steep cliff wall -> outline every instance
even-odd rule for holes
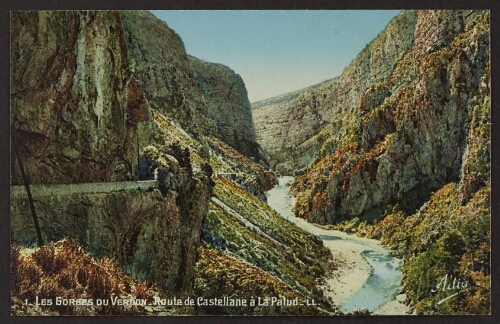
[[[212,186],[208,164],[208,156],[198,156],[199,143],[190,147],[172,143],[166,132],[181,129],[175,122],[165,124],[150,111],[148,94],[154,93],[154,75],[149,80],[137,72],[138,78],[134,77],[125,33],[120,13],[110,11],[40,11],[36,12],[13,12],[11,21],[12,85],[11,91],[12,137],[31,184],[94,183],[146,177],[158,168],[160,191],[146,192],[135,191],[94,194],[67,194],[38,197],[34,191],[35,207],[39,214],[43,239],[48,242],[68,236],[77,238],[95,254],[113,256],[132,274],[150,280],[169,293],[191,296],[197,247],[200,241],[201,224],[208,210]],[[13,243],[32,245],[34,241],[26,198],[12,201]],[[195,128],[200,112],[188,118],[194,107],[200,108],[194,98],[186,109],[186,118],[176,115],[180,122],[192,123]],[[194,93],[201,95],[193,78],[193,88],[177,88],[173,99]],[[19,163],[12,159],[12,185],[22,183]],[[165,72],[166,80],[185,73],[182,67],[176,66]],[[169,55],[187,59],[182,47],[172,47]],[[151,158],[145,151],[146,144],[153,144],[161,151]],[[149,167],[145,172],[138,166],[139,150],[142,159],[149,157],[144,166]],[[136,45],[146,50],[150,43],[137,41]],[[156,39],[161,44],[169,43],[170,37]],[[129,17],[137,14],[136,20],[141,20],[142,13],[130,12]],[[179,136],[190,136],[183,130]]]
[[[174,120],[183,128],[193,133],[209,133],[208,121],[206,120],[207,108],[203,94],[198,86],[194,70],[185,49],[181,38],[163,22],[147,11],[121,11],[120,16],[123,25],[125,42],[129,55],[129,69],[140,82],[144,89],[145,95],[151,107]]]
[[[309,164],[318,152],[317,141],[313,143],[304,145],[326,125],[328,118],[325,110],[328,106],[323,105],[327,93],[331,92],[337,84],[337,79],[332,79],[312,87],[302,92],[296,92],[284,95],[277,98],[268,100],[261,107],[261,103],[257,103],[256,108],[252,111],[256,127],[257,139],[269,156],[271,168],[283,174],[291,174],[297,169]]]
[[[12,12],[11,35],[12,74],[11,93],[12,139],[21,156],[32,183],[58,183],[108,181],[114,178],[124,178],[129,174],[133,174],[134,139],[136,135],[137,123],[146,120],[148,114],[140,88],[128,69],[128,58],[123,31],[118,13],[114,12]],[[12,184],[23,183],[14,160],[12,166]]]
[[[180,214],[173,195],[164,196],[158,191],[129,190],[108,194],[104,193],[88,194],[63,194],[44,197],[34,196],[36,200],[35,206],[40,220],[40,225],[46,241],[51,242],[67,237],[76,238],[94,255],[98,257],[107,256],[112,257],[138,278],[154,281],[161,276],[164,286],[173,290],[181,286],[178,274],[181,262],[181,255],[178,250],[181,238],[179,232]],[[33,229],[24,225],[31,223],[31,216],[26,198],[12,200],[12,228],[15,243],[25,246],[31,246],[36,240]],[[167,272],[158,277],[156,272],[165,267],[153,264],[157,262],[168,264]],[[153,249],[161,246],[163,254],[157,254]],[[161,215],[169,215],[166,219]],[[178,246],[174,250],[170,246]]]
[[[265,165],[267,162],[261,151],[259,144],[256,141],[255,132],[251,109],[245,85],[241,77],[228,67],[220,64],[210,63],[193,57],[189,57],[196,72],[196,78],[206,100],[208,111],[208,118],[214,121],[217,127],[217,131],[215,135],[221,140],[252,160]]]
[[[321,84],[313,89],[308,89],[297,97],[280,103],[262,107],[253,110],[256,127],[257,137],[262,146],[270,156],[271,166],[284,173],[292,173],[309,165],[317,155],[324,156],[325,152],[330,153],[341,143],[351,141],[356,134],[349,133],[349,128],[358,121],[350,116],[343,119],[339,117],[357,107],[361,96],[373,84],[387,81],[395,64],[412,44],[416,20],[416,14],[413,10],[402,13],[393,19],[383,31],[346,67],[341,76],[335,79]]]
[[[43,240],[47,243],[68,237],[77,239],[82,246],[96,256],[113,257],[129,274],[153,283],[167,296],[193,296],[193,285],[199,272],[195,272],[203,224],[206,237],[216,236],[219,229],[213,228],[214,234],[207,233],[206,216],[214,204],[210,203],[214,184],[212,174],[234,179],[233,186],[265,199],[264,191],[276,184],[276,177],[255,161],[266,164],[255,138],[246,91],[240,78],[227,68],[213,65],[199,67],[199,80],[179,37],[162,22],[145,12],[41,11],[37,12],[15,12],[12,16],[12,136],[30,183],[40,185],[33,189],[34,206],[37,212]],[[32,224],[29,202],[23,187],[19,163],[12,159],[12,185],[16,185],[11,205],[12,243],[24,246],[33,246],[37,239]],[[298,296],[303,293],[274,278],[264,263],[254,271],[291,296]],[[280,266],[278,271],[290,276],[303,276],[302,269]],[[139,190],[132,181],[154,179],[158,181]],[[237,292],[241,298],[247,296],[250,281],[244,281]],[[321,243],[304,235],[302,242],[320,249]],[[208,90],[224,90],[230,83],[235,85],[220,98]],[[213,287],[197,285],[197,293],[208,296]],[[224,233],[229,237],[238,236],[237,230],[230,227]],[[309,285],[305,291],[311,294],[312,282],[306,281]],[[244,279],[247,272],[242,270],[237,276]],[[227,121],[225,127],[217,128],[223,119]],[[122,180],[129,180],[128,184],[117,183]],[[297,253],[299,259],[306,253]],[[321,271],[315,268],[307,271]]]
[[[308,210],[312,221],[325,222],[334,222],[344,218],[363,215],[381,215],[387,203],[398,204],[408,213],[413,211],[423,203],[431,192],[448,182],[460,180],[464,154],[471,136],[480,136],[468,133],[475,105],[489,106],[489,34],[487,17],[477,16],[475,24],[465,24],[463,17],[468,13],[459,11],[418,11],[414,44],[396,64],[386,83],[374,83],[358,100],[358,105],[340,115],[338,119],[347,121],[341,125],[334,124],[326,141],[330,147],[324,150],[324,155],[333,148],[334,152],[313,165],[309,172],[297,181],[295,188],[297,193],[312,189],[311,197],[313,204],[299,199],[301,206],[295,211],[300,214]],[[312,188],[307,184],[313,178],[316,183],[319,178],[323,179]],[[486,180],[489,176],[483,165],[481,172]],[[487,139],[488,133],[485,129],[482,133]],[[340,143],[340,148],[336,148],[332,143]],[[319,208],[306,206],[317,204]],[[323,192],[324,196],[317,194]]]
[[[491,139],[490,16],[488,11],[418,11],[412,45],[396,63],[388,78],[373,84],[358,98],[358,105],[338,114],[328,129],[327,135],[316,161],[295,182],[292,189],[297,197],[295,212],[297,216],[308,218],[311,222],[336,224],[337,228],[380,239],[405,257],[404,282],[408,298],[418,314],[486,314],[490,313],[491,196]],[[442,292],[433,293],[421,287],[435,287],[441,279],[451,273],[467,283],[471,288],[443,307],[433,307],[448,296]]]

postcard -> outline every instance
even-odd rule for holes
[[[250,316],[374,316],[491,315],[491,36],[490,10],[279,10],[183,11],[15,10],[10,12],[10,131],[11,137],[10,190],[10,317],[57,316]]]

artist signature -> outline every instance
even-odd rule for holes
[[[447,292],[455,292],[455,293],[437,302],[437,306],[443,303],[447,300],[456,296],[462,291],[469,289],[469,281],[465,280],[452,276],[448,276],[446,273],[437,284],[437,286],[430,291],[434,293],[441,290]]]

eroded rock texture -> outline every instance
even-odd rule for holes
[[[12,141],[19,151],[32,183],[60,183],[110,181],[115,175],[115,168],[124,170],[117,177],[133,174],[134,139],[137,123],[147,119],[147,108],[142,103],[142,93],[128,69],[128,58],[123,31],[118,13],[114,12],[12,12],[11,31],[12,78],[11,91]],[[12,184],[22,184],[20,174],[12,164]]]
[[[182,109],[182,114],[174,116],[179,124],[192,123],[196,129],[196,120],[203,120],[203,114],[195,99],[183,104],[178,102],[179,97],[201,94],[193,77],[193,89],[186,86],[168,88],[176,77],[188,84],[190,74],[194,76],[193,70],[185,71],[177,65],[160,75],[150,74],[146,77],[140,69],[134,70],[133,52],[129,50],[121,14],[111,11],[40,11],[36,12],[13,12],[11,21],[12,85],[11,91],[12,105],[12,139],[22,161],[31,185],[43,184],[88,183],[136,179],[139,153],[144,154],[145,143],[162,130],[154,118],[150,105],[168,115],[172,109]],[[207,212],[213,184],[210,179],[209,168],[201,169],[183,163],[191,154],[187,146],[175,150],[169,149],[156,156],[160,161],[168,155],[179,167],[165,170],[175,187],[165,186],[151,192],[143,192],[132,189],[125,192],[70,194],[34,198],[45,243],[74,236],[92,252],[98,255],[114,256],[132,275],[150,280],[166,291],[182,295],[191,295],[197,247],[200,241],[201,224]],[[13,243],[28,245],[35,243],[27,198],[18,198],[11,203]],[[171,50],[162,57],[185,58],[186,66],[190,67],[181,42],[165,25],[155,42]],[[12,185],[23,184],[19,164],[13,158],[12,169]],[[149,44],[140,38],[133,43],[147,52]],[[126,14],[140,21],[145,13],[131,12]],[[169,148],[163,137],[159,136],[156,145]],[[208,155],[197,159],[199,164],[208,163]],[[160,90],[158,102],[150,100],[156,92]],[[168,46],[173,39],[177,39],[177,47]],[[160,89],[166,90],[164,103]],[[176,129],[175,122],[171,122],[170,127]],[[160,80],[157,87],[151,86]]]
[[[190,56],[191,61],[196,72],[196,78],[206,100],[208,111],[208,118],[214,121],[217,129],[215,135],[221,140],[252,160],[265,165],[267,161],[262,154],[260,147],[256,140],[255,132],[251,109],[245,85],[241,77],[228,67],[220,64],[210,63]]]
[[[235,174],[246,173],[242,186],[265,199],[263,191],[271,188],[276,182],[275,176],[251,160],[266,164],[255,138],[246,90],[241,79],[227,67],[203,62],[198,76],[180,38],[166,24],[147,12],[79,11],[13,11],[11,22],[12,114],[11,132],[14,146],[18,151],[31,186],[43,185],[84,184],[87,191],[76,193],[60,191],[56,194],[33,195],[43,239],[47,243],[68,237],[75,238],[94,255],[114,257],[131,275],[154,283],[167,295],[192,296],[198,247],[201,241],[202,224],[208,212],[214,184],[212,177],[215,172]],[[11,201],[12,243],[27,246],[35,245],[36,240],[27,196],[20,195]],[[19,162],[13,158],[11,167],[13,187],[23,184]],[[116,191],[103,192],[96,189],[101,183],[129,180]],[[157,177],[157,188],[142,191],[133,186],[136,180],[150,180]],[[216,96],[206,89],[226,91],[223,96]]]
[[[119,16],[122,20],[129,57],[129,68],[143,86],[147,100],[153,109],[177,121],[181,127],[193,133],[202,133],[207,132],[207,107],[202,93],[197,84],[195,72],[187,55],[181,38],[163,22],[147,11],[121,11]]]
[[[431,193],[449,182],[463,182],[466,177],[475,178],[480,173],[480,179],[473,180],[484,184],[489,181],[489,128],[487,124],[490,116],[489,37],[489,16],[487,12],[451,11],[420,11],[409,15],[416,16],[414,34],[407,43],[413,45],[401,52],[392,69],[383,70],[377,65],[379,77],[353,93],[345,96],[345,102],[332,118],[331,124],[321,131],[319,138],[321,147],[315,161],[297,181],[294,189],[299,198],[295,213],[320,223],[332,223],[355,217],[372,221],[382,217],[387,206],[397,206],[409,215],[429,199]],[[343,76],[366,66],[349,65]],[[379,36],[369,47],[369,52],[376,52]],[[340,86],[347,87],[346,83],[341,76]],[[394,20],[388,27],[394,26]],[[363,52],[360,57],[368,55]]]
[[[292,174],[296,171],[308,166],[318,155],[323,156],[327,153],[332,153],[340,144],[354,140],[357,135],[351,131],[351,127],[358,127],[356,118],[346,114],[358,107],[361,96],[374,84],[387,81],[396,63],[412,45],[416,22],[416,12],[408,11],[402,13],[393,19],[388,25],[345,69],[339,77],[309,88],[297,95],[285,96],[277,102],[271,100],[269,104],[262,106],[258,102],[253,111],[256,128],[257,137],[264,150],[269,154],[271,167],[282,173]]]

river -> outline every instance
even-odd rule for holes
[[[285,218],[307,231],[317,235],[332,252],[333,256],[338,257],[344,261],[348,260],[352,264],[352,268],[347,270],[341,279],[330,281],[332,296],[343,312],[351,312],[363,308],[376,313],[381,307],[394,303],[401,286],[402,274],[399,267],[401,260],[392,256],[389,251],[380,246],[379,241],[361,238],[338,231],[322,229],[294,216],[291,210],[295,200],[290,194],[289,190],[294,178],[289,176],[279,177],[279,184],[267,193],[268,204]],[[394,315],[404,313],[405,307],[397,306]]]

